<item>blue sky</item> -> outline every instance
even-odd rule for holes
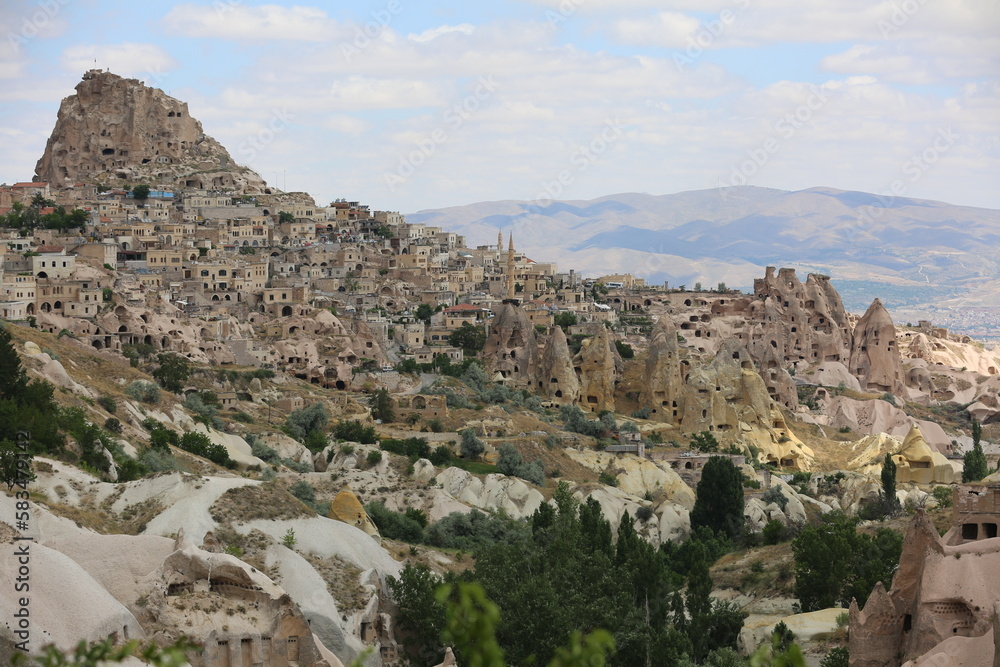
[[[86,68],[98,67],[141,80],[189,103],[190,111],[233,155],[279,187],[310,192],[323,205],[336,197],[362,200],[377,208],[406,212],[495,199],[590,198],[631,190],[659,194],[739,183],[793,190],[819,185],[881,193],[895,186],[898,194],[1000,209],[1000,6],[992,0],[684,0],[532,0],[484,3],[395,0],[291,4],[219,0],[184,3],[95,2],[88,0],[5,1],[0,10],[0,182],[30,179],[63,97],[70,95]]]

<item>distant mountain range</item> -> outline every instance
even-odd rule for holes
[[[727,286],[748,289],[767,265],[796,267],[801,273],[818,272],[831,275],[849,310],[862,312],[876,295],[882,299],[895,317],[929,317],[968,330],[989,333],[989,315],[982,314],[975,326],[959,325],[958,308],[1000,309],[1000,211],[901,197],[892,197],[820,187],[793,192],[744,185],[659,196],[635,193],[616,194],[588,201],[495,201],[407,214],[407,220],[437,226],[466,235],[469,245],[496,243],[497,230],[513,231],[516,247],[538,261],[557,261],[562,269],[574,268],[588,276],[629,272],[652,283],[712,287],[723,281]]]

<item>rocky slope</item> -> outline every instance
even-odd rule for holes
[[[239,193],[269,194],[270,190],[261,177],[251,170],[237,164],[222,145],[204,132],[201,123],[190,115],[187,104],[141,82],[99,70],[90,70],[76,88],[76,94],[66,97],[61,103],[55,126],[35,170],[35,180],[46,181],[56,188],[82,181],[109,184],[142,182],[174,186],[232,190]]]

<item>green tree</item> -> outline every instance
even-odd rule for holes
[[[460,449],[463,458],[470,459],[478,459],[485,450],[485,443],[477,437],[475,431],[470,428],[460,431],[461,439],[461,445]]]
[[[0,326],[0,399],[12,399],[20,397],[23,393],[27,385],[27,375],[20,363],[20,359],[14,345],[10,331],[4,326]]]
[[[482,350],[485,345],[486,340],[486,336],[484,328],[480,326],[471,324],[470,322],[464,322],[461,326],[450,334],[449,339],[450,344],[457,347],[461,347],[466,353],[475,354]]]
[[[445,619],[445,605],[435,598],[435,592],[442,582],[440,577],[423,564],[414,565],[408,563],[402,570],[398,579],[391,576],[387,577],[387,583],[398,608],[396,623],[401,632],[405,651],[414,664],[437,664],[444,650],[441,640]]]
[[[190,374],[190,362],[186,358],[174,353],[160,353],[157,358],[160,365],[152,373],[153,378],[166,390],[175,393],[181,392]]]
[[[372,397],[371,408],[372,417],[385,423],[393,422],[395,418],[394,402],[387,389],[383,388],[376,391]]]
[[[280,211],[278,217],[279,223],[295,223],[295,217],[292,213],[285,211]]]
[[[285,425],[290,435],[300,441],[304,442],[310,434],[316,431],[324,433],[329,420],[329,416],[323,403],[318,402],[305,408],[291,412],[286,419]]]
[[[966,452],[963,458],[963,469],[962,482],[966,483],[978,481],[986,477],[989,473],[987,460],[981,445],[981,438],[982,430],[981,426],[977,420],[973,419],[972,433],[973,441],[973,447],[971,451]]]
[[[628,344],[621,341],[616,340],[615,345],[618,352],[622,359],[630,359],[634,358],[634,349]]]
[[[796,566],[795,590],[803,611],[807,612],[839,605],[848,606],[852,598],[857,599],[859,606],[863,606],[876,582],[881,581],[888,590],[902,550],[902,536],[897,532],[884,527],[874,535],[858,533],[856,527],[858,520],[839,513],[832,513],[825,516],[822,524],[805,528],[792,543]]]
[[[896,476],[897,468],[892,458],[891,454],[887,453],[884,458],[881,474],[882,489],[880,495],[880,499],[883,515],[888,516],[894,515],[899,511],[900,507],[898,499],[896,495]]]
[[[691,446],[698,451],[708,453],[710,453],[718,451],[719,444],[713,433],[709,431],[702,431],[691,436]]]
[[[575,312],[571,311],[561,311],[554,316],[554,324],[562,328],[566,332],[568,333],[568,328],[577,324],[578,324],[578,318]]]
[[[732,537],[738,534],[743,524],[743,514],[744,502],[741,472],[729,458],[712,456],[702,469],[702,476],[696,491],[696,501],[690,516],[692,528],[706,526],[716,532],[722,532]]]
[[[426,303],[420,303],[415,310],[415,315],[416,319],[424,321],[429,326],[431,318],[435,311],[433,307]]]
[[[146,200],[149,196],[150,192],[150,187],[145,184],[141,184],[135,186],[132,190],[132,192],[134,199],[142,201]]]

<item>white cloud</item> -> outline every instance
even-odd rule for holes
[[[322,10],[314,7],[273,5],[245,6],[234,0],[219,0],[209,7],[187,4],[176,5],[163,19],[164,26],[169,33],[193,37],[238,40],[267,40],[326,41],[336,36],[344,30]]]
[[[178,64],[174,58],[161,47],[154,44],[132,43],[119,44],[83,44],[69,47],[62,52],[61,65],[65,70],[81,74],[90,69],[108,69],[117,74],[125,76],[138,76],[149,80],[150,85],[158,85],[157,79],[166,72],[175,69]]]
[[[701,26],[701,21],[691,16],[673,12],[658,12],[655,16],[648,18],[627,18],[616,21],[611,28],[611,33],[622,42],[633,44],[651,45],[669,48],[685,48]]]
[[[418,34],[411,34],[407,36],[411,41],[418,42],[429,42],[443,35],[458,33],[467,36],[472,35],[475,29],[472,24],[464,23],[459,25],[444,25],[424,31]]]

